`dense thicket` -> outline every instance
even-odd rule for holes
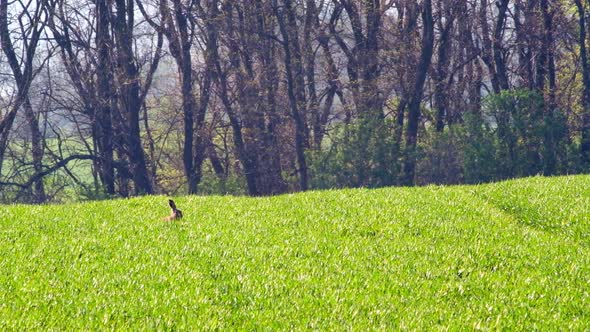
[[[586,0],[239,0],[0,0],[0,200],[40,202],[159,193],[246,193],[250,195],[269,195],[317,188],[466,183],[473,183],[539,174],[552,175],[590,171],[590,64],[588,57],[590,3]]]

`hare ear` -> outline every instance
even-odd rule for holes
[[[169,199],[169,204],[172,210],[175,211],[177,210],[175,203],[172,199]]]

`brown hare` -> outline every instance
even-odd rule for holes
[[[168,216],[163,218],[164,221],[171,221],[175,220],[180,219],[183,217],[182,211],[178,209],[177,208],[175,202],[171,199],[169,199],[169,204],[172,210],[171,215]]]

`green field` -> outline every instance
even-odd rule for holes
[[[554,178],[533,178],[479,186],[366,189],[313,192],[268,198],[219,197],[180,197],[175,200],[186,216],[182,221],[163,223],[160,218],[168,214],[166,197],[150,197],[56,206],[0,206],[0,330],[156,329],[161,330],[302,330],[435,329],[582,330],[590,327],[590,175]]]

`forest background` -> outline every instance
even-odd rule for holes
[[[37,203],[120,197],[148,194],[244,194],[259,196],[326,188],[402,186],[488,182],[517,177],[585,173],[590,172],[590,63],[587,55],[590,4],[585,0],[204,0],[0,0],[0,202]]]

